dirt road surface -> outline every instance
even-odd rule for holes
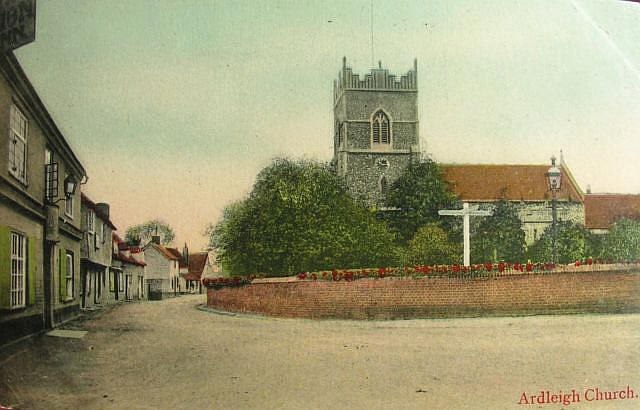
[[[382,409],[420,408],[425,409],[466,408],[472,409],[575,408],[640,408],[640,399],[594,400],[596,387],[600,392],[632,389],[640,395],[640,315],[599,315],[387,321],[320,321],[224,315],[196,309],[206,301],[203,294],[153,302],[123,304],[102,312],[91,319],[71,323],[65,327],[89,330],[84,339],[66,339],[41,336],[0,351],[0,404],[18,409],[209,409],[260,408],[311,409],[317,408]],[[550,395],[575,391],[581,402],[520,405],[523,393],[529,397],[548,390]]]

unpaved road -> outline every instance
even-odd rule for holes
[[[640,408],[640,399],[585,402],[584,389],[623,390],[629,386],[640,394],[640,315],[602,315],[390,321],[319,321],[223,315],[195,309],[206,300],[203,296],[185,296],[162,301],[120,305],[89,320],[68,325],[90,331],[82,340],[43,337],[0,351],[0,404],[22,409],[147,409],[317,408],[382,409],[407,408],[437,409],[452,408],[488,409],[561,408]],[[582,401],[569,404],[517,405],[523,393],[539,395],[542,389],[552,393],[576,390]]]

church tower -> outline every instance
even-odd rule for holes
[[[334,156],[333,161],[337,174],[345,179],[348,188],[352,195],[365,198],[371,206],[381,206],[386,190],[412,161],[418,161],[420,156],[417,98],[417,63],[415,59],[413,68],[404,75],[398,76],[391,74],[380,64],[361,79],[347,66],[345,56],[338,80],[334,82]]]

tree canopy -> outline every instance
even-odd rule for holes
[[[347,193],[341,181],[326,165],[306,160],[277,159],[260,172],[248,198],[226,208],[221,221],[209,230],[211,244],[217,251],[221,264],[233,274],[265,273],[271,276],[284,276],[306,271],[340,268],[353,268],[394,264],[397,254],[393,244],[394,237],[385,224],[377,219],[364,205],[353,200]]]
[[[386,196],[386,206],[399,209],[386,216],[390,226],[398,235],[399,239],[405,242],[411,239],[419,228],[427,224],[439,221],[438,210],[451,207],[457,203],[457,198],[448,188],[439,165],[431,159],[427,159],[420,162],[410,164],[396,181],[390,186]],[[446,228],[455,221],[444,221],[442,225]]]
[[[582,225],[567,221],[562,221],[557,223],[557,237],[556,242],[557,258],[556,262],[563,263],[570,263],[581,260],[587,257],[595,257],[595,250],[591,233]],[[553,260],[553,228],[551,224],[545,230],[538,241],[531,246],[528,251],[528,258],[535,262],[547,262]]]
[[[169,224],[159,219],[153,219],[140,224],[128,227],[125,233],[125,241],[130,244],[135,245],[144,245],[149,242],[154,235],[159,235],[161,244],[166,245],[171,243],[175,237],[175,233]]]
[[[515,206],[502,199],[495,205],[492,216],[479,218],[479,222],[475,230],[475,233],[471,241],[472,245],[471,250],[471,260],[476,263],[507,261],[521,261],[525,255],[526,244],[525,241],[525,234],[522,228],[522,223],[519,217]]]
[[[614,223],[611,227],[608,234],[602,239],[603,245],[599,257],[606,259],[621,260],[640,260],[640,221],[628,219],[621,219]]]

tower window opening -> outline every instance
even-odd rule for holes
[[[390,144],[390,131],[389,120],[386,114],[381,110],[374,114],[372,121],[372,142],[375,144]]]

